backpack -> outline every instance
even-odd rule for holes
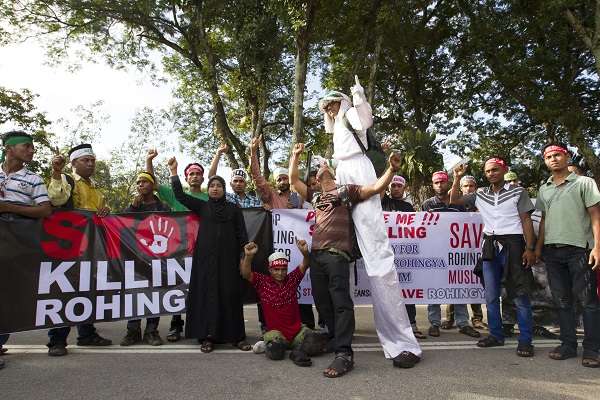
[[[338,195],[342,203],[346,208],[350,216],[350,228],[352,244],[352,249],[349,255],[352,263],[353,262],[363,257],[362,256],[358,244],[356,234],[352,217],[352,209],[354,205],[349,198],[348,190],[346,185],[337,186]],[[356,269],[356,264],[355,266],[355,281],[356,279],[357,272]]]
[[[385,170],[387,161],[386,156],[380,144],[373,133],[371,128],[367,129],[366,135],[367,137],[367,148],[365,148],[364,144],[359,138],[356,130],[352,126],[344,114],[343,120],[347,129],[351,131],[363,154],[365,154],[370,160],[375,170],[377,177],[381,176]]]
[[[66,203],[60,206],[62,208],[73,210],[74,206],[73,193],[75,189],[75,181],[73,177],[67,174],[63,174],[71,187],[71,191],[68,199]]]

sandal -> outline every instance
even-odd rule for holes
[[[504,346],[504,341],[501,341],[496,338],[495,337],[490,335],[482,339],[477,342],[477,346],[481,348],[495,347]]]
[[[340,354],[342,353],[336,355],[334,359],[327,369],[323,371],[323,376],[330,378],[335,378],[340,377],[344,375],[352,370],[354,366],[353,357],[351,354]]]
[[[441,329],[448,330],[452,329],[454,326],[454,321],[448,320],[446,320],[442,322],[440,326]]]
[[[239,350],[244,351],[250,351],[252,348],[252,346],[244,340],[242,340],[236,343],[233,343],[233,346],[238,348]]]
[[[420,330],[413,330],[413,335],[414,333],[415,338],[420,339],[427,339],[427,335],[423,334]]]
[[[170,330],[166,337],[167,341],[172,342],[176,342],[180,340],[181,340],[182,336],[181,335],[181,330],[177,329]]]
[[[202,353],[209,353],[213,351],[214,349],[214,345],[212,341],[208,340],[203,340],[205,341],[202,341],[200,349]]]
[[[534,346],[531,344],[523,343],[519,343],[516,350],[516,354],[520,357],[533,357],[534,355]]]
[[[588,357],[584,356],[582,359],[582,366],[590,368],[599,368],[600,366],[600,357],[594,357],[596,358]]]
[[[567,346],[563,345],[556,346],[548,355],[550,359],[556,360],[563,360],[576,357],[577,355],[577,351]]]

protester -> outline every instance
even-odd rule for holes
[[[276,181],[276,190],[273,189],[267,180],[260,172],[257,151],[262,140],[262,136],[252,138],[250,145],[251,174],[257,190],[264,207],[269,210],[276,209],[302,209],[304,201],[299,194],[290,190],[288,170],[284,168],[277,168],[273,174]],[[311,329],[315,329],[315,319],[311,304],[299,304],[302,322]]]
[[[435,195],[429,199],[425,200],[422,206],[422,211],[435,212],[465,212],[465,207],[452,203],[448,191],[450,186],[448,174],[443,171],[437,171],[432,176],[432,185]],[[440,337],[440,326],[444,329],[451,329],[454,321],[446,320],[442,325],[441,316],[441,308],[440,304],[430,304],[428,307],[428,318],[430,325],[428,332],[429,336]],[[453,304],[454,313],[454,317],[460,333],[464,334],[471,337],[479,337],[482,335],[469,325],[469,316],[466,304]]]
[[[234,193],[226,192],[226,200],[238,205],[242,208],[262,207],[262,202],[257,197],[253,196],[246,192],[247,182],[247,172],[243,169],[233,169],[231,175],[230,185]],[[221,156],[227,152],[229,148],[226,144],[222,144],[218,149],[212,161],[209,171],[209,176],[215,176],[217,173],[217,169]]]
[[[414,207],[409,203],[404,200],[404,192],[406,184],[405,178],[396,174],[389,185],[389,196],[386,192],[382,198],[381,203],[383,211],[404,212],[415,212]],[[416,317],[416,308],[415,304],[405,304],[409,320],[414,334],[417,339],[423,339],[428,338],[417,328]]]
[[[360,203],[353,208],[352,214],[357,240],[365,265],[366,271],[370,281],[376,329],[386,358],[403,359],[419,358],[422,354],[421,349],[413,333],[404,304],[394,262],[394,254],[389,243],[382,215],[382,210],[379,196],[373,196],[368,200]],[[377,179],[374,168],[370,160],[362,151],[355,136],[367,147],[366,130],[372,126],[373,121],[371,107],[367,101],[362,87],[356,77],[356,84],[351,89],[353,100],[341,92],[331,91],[319,102],[319,108],[323,112],[326,133],[333,133],[334,159],[337,160],[336,181],[340,185],[349,184],[367,185],[375,183]]]
[[[353,353],[351,345],[355,322],[353,304],[350,294],[349,279],[349,264],[351,257],[353,244],[351,232],[351,209],[360,203],[385,190],[393,177],[393,173],[399,166],[400,158],[394,155],[390,156],[389,167],[384,175],[373,185],[336,185],[334,177],[336,173],[326,164],[322,165],[317,173],[317,180],[322,192],[313,192],[298,178],[298,160],[304,148],[303,143],[295,144],[290,162],[290,179],[295,189],[305,198],[311,198],[316,215],[311,252],[311,268],[310,272],[313,297],[318,311],[325,321],[330,337],[334,341],[335,357],[330,366],[324,371],[324,375],[331,378],[342,376],[354,367]],[[394,365],[406,368],[412,367],[419,361],[419,357],[411,353],[399,355],[394,361]]]
[[[96,157],[90,144],[82,144],[72,148],[68,154],[72,169],[72,175],[62,174],[66,161],[60,154],[52,158],[52,173],[51,180],[48,186],[48,195],[53,206],[71,209],[80,209],[96,212],[99,217],[107,216],[111,209],[106,205],[104,196],[92,178],[96,171]],[[101,337],[97,332],[93,324],[86,323],[77,325],[78,335],[77,346],[108,346],[112,344],[111,340]],[[49,339],[49,356],[63,356],[67,354],[67,338],[70,332],[70,327],[52,328],[48,333]]]
[[[482,257],[488,322],[490,335],[476,343],[480,347],[504,346],[504,335],[500,310],[500,296],[501,284],[505,285],[507,295],[513,299],[517,307],[517,318],[520,332],[517,349],[517,356],[530,357],[534,355],[534,348],[532,344],[532,312],[529,298],[533,285],[533,277],[530,267],[535,264],[535,237],[530,214],[533,210],[533,205],[524,188],[504,182],[504,175],[507,170],[506,162],[499,158],[491,158],[484,164],[484,172],[490,186],[461,197],[458,180],[465,174],[466,166],[461,165],[454,169],[454,180],[450,196],[451,204],[469,204],[477,208],[481,214],[484,225],[484,237]]]
[[[520,186],[520,182],[517,174],[513,171],[510,171],[506,173],[504,177],[504,181],[508,183],[516,186]]]
[[[138,195],[134,199],[131,205],[124,210],[124,212],[166,212],[170,211],[169,207],[160,201],[154,193],[156,185],[156,180],[154,176],[146,171],[143,171],[138,174],[136,182]],[[141,319],[129,320],[127,323],[127,333],[120,343],[121,346],[128,346],[143,342],[153,346],[161,346],[163,342],[159,334],[158,329],[160,318],[158,317],[146,318],[146,326],[143,337],[141,333]]]
[[[297,193],[290,191],[290,186],[288,173],[287,169],[281,168],[277,168],[273,174],[276,181],[277,190],[274,190],[260,172],[257,153],[262,137],[256,137],[251,140],[250,146],[251,168],[251,174],[255,184],[258,193],[265,207],[269,209],[281,209],[292,208],[297,209],[302,208],[303,199]]]
[[[2,136],[2,154],[0,158],[0,218],[12,220],[17,223],[25,218],[42,218],[51,214],[51,208],[46,186],[40,176],[28,170],[25,164],[31,162],[35,153],[35,149],[32,136],[22,131],[10,131]],[[0,356],[5,355],[6,349],[2,347],[9,340],[9,335],[0,335]],[[5,366],[5,362],[0,358],[0,370]]]
[[[185,193],[193,197],[206,201],[208,200],[208,196],[206,192],[202,191],[202,184],[204,180],[204,169],[200,163],[192,163],[187,165],[184,170],[185,180],[189,187]],[[172,211],[181,212],[189,211],[187,207],[180,203],[176,197],[170,185],[158,184],[157,189],[158,196],[161,201],[167,204]],[[166,337],[167,341],[174,342],[181,340],[184,326],[184,322],[181,315],[173,315],[171,321],[170,330]],[[157,149],[149,149],[146,158],[146,171],[155,177],[153,164],[153,160],[158,154]]]
[[[184,192],[177,174],[178,161],[174,157],[169,160],[168,164],[171,175],[171,182],[176,199],[191,211],[200,216],[202,233],[198,235],[195,246],[188,295],[186,301],[187,312],[186,337],[196,338],[201,345],[201,351],[207,353],[213,351],[215,343],[231,343],[242,351],[248,351],[252,348],[246,341],[241,290],[242,282],[239,271],[239,265],[243,247],[248,241],[244,220],[239,207],[225,200],[225,181],[219,176],[210,177],[208,181],[208,201],[197,198]]]
[[[487,325],[483,321],[483,313],[481,304],[471,304],[470,306],[472,315],[471,322],[474,329],[486,329]],[[475,177],[468,175],[464,175],[460,181],[461,194],[466,195],[470,193],[474,193],[477,189],[477,183]],[[446,309],[446,320],[441,324],[451,327],[453,326],[455,321],[454,314],[454,304],[449,304]],[[466,212],[475,212],[477,211],[476,207],[472,207],[468,205],[463,205]]]
[[[322,352],[325,344],[323,340],[318,349],[311,348],[308,342],[315,336],[312,330],[301,324],[297,298],[297,289],[309,265],[309,254],[307,242],[299,239],[296,244],[303,256],[303,262],[288,275],[288,260],[283,252],[277,251],[269,257],[268,275],[251,271],[251,263],[259,248],[253,241],[244,246],[244,257],[240,265],[240,271],[243,278],[247,280],[255,287],[261,302],[265,314],[267,330],[264,334],[265,350],[266,357],[273,360],[280,360],[284,358],[286,349],[291,349],[290,358],[296,365],[304,367],[312,365],[311,356]]]
[[[551,177],[540,187],[536,204],[536,208],[542,212],[538,242],[536,248],[536,256],[543,259],[546,264],[551,291],[558,308],[561,344],[549,353],[549,357],[556,360],[563,360],[577,356],[577,343],[574,302],[576,298],[583,303],[584,332],[582,366],[595,368],[600,367],[600,300],[597,289],[600,266],[600,193],[593,179],[568,171],[570,155],[566,145],[553,143],[545,146],[542,152],[546,166],[551,173]]]

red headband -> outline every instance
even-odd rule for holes
[[[507,168],[506,162],[503,160],[499,158],[491,158],[487,160],[484,165],[486,165],[489,163],[496,164],[500,166],[505,169]]]
[[[443,171],[437,171],[439,172],[435,172],[432,176],[432,181],[439,180],[443,181],[445,182],[449,180],[449,177],[447,173]]]
[[[187,178],[190,173],[193,172],[198,172],[202,174],[203,176],[204,171],[202,167],[197,164],[191,164],[184,170],[184,174],[186,178]]]
[[[277,259],[272,261],[269,265],[269,268],[278,269],[287,269],[288,264],[288,260],[286,259],[280,258],[282,259]]]
[[[564,148],[560,146],[554,145],[550,145],[552,146],[548,146],[544,151],[544,158],[548,153],[553,152],[559,152],[564,154],[568,154],[568,151]]]

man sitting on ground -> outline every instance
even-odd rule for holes
[[[288,275],[288,260],[283,252],[277,251],[269,257],[269,275],[251,271],[251,263],[258,250],[258,246],[253,241],[244,246],[244,257],[240,265],[240,270],[242,277],[250,282],[255,288],[263,308],[266,323],[267,331],[264,335],[265,353],[268,358],[274,360],[280,360],[284,358],[286,348],[292,348],[290,358],[297,366],[309,366],[313,364],[308,355],[317,355],[324,346],[325,342],[313,349],[307,343],[318,335],[309,335],[312,331],[301,323],[297,297],[297,289],[309,265],[309,253],[306,241],[298,239],[297,246],[303,255],[303,262]]]

